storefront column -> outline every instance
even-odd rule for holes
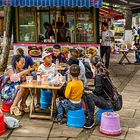
[[[126,21],[125,30],[125,41],[127,44],[129,48],[132,44],[132,40],[133,42],[132,37],[132,13],[131,9],[128,9],[126,12],[126,18],[125,16]]]

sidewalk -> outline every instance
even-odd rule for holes
[[[90,130],[82,129],[67,128],[66,124],[60,125],[48,120],[43,120],[31,119],[29,118],[29,114],[25,114],[23,117],[19,118],[20,120],[21,128],[16,129],[14,130],[10,130],[4,135],[0,136],[0,140],[4,139],[13,140],[26,140],[24,139],[33,140],[85,140],[140,140],[140,87],[140,65],[128,64],[130,65],[122,65],[118,64],[120,58],[120,54],[118,55],[112,55],[111,58],[111,64],[110,71],[112,80],[113,78],[113,83],[116,85],[123,96],[124,105],[122,110],[118,112],[120,115],[122,131],[121,135],[117,137],[108,137],[103,135],[99,133],[99,126],[94,127]],[[130,59],[133,63],[134,61],[134,54],[129,54]]]

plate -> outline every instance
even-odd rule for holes
[[[42,53],[38,50],[30,50],[29,53],[30,56],[40,56],[41,54]]]
[[[97,48],[93,47],[89,47],[88,49],[87,47],[87,54],[88,56],[92,56],[97,55],[97,50],[98,52]]]

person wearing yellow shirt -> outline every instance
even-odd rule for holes
[[[84,86],[82,81],[78,79],[78,77],[80,73],[80,67],[78,65],[74,64],[72,66],[71,64],[70,70],[70,74],[72,77],[72,81],[69,82],[66,87],[65,94],[65,98],[67,99],[60,101],[57,111],[57,122],[60,122],[61,123],[63,119],[64,113],[68,111],[69,110],[77,110],[81,109],[82,105],[81,100],[81,98],[83,94]]]

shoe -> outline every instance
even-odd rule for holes
[[[22,113],[17,106],[11,106],[10,111],[10,113],[11,115],[20,116],[22,115]]]
[[[84,128],[88,129],[92,128],[95,124],[94,122],[90,122],[88,123],[89,122],[85,123]]]
[[[37,103],[35,107],[35,111],[37,112],[40,111],[40,103]]]
[[[56,123],[59,124],[63,124],[63,120],[61,119],[56,119]]]
[[[20,110],[25,112],[28,113],[30,111],[28,106],[25,104],[20,104]]]

